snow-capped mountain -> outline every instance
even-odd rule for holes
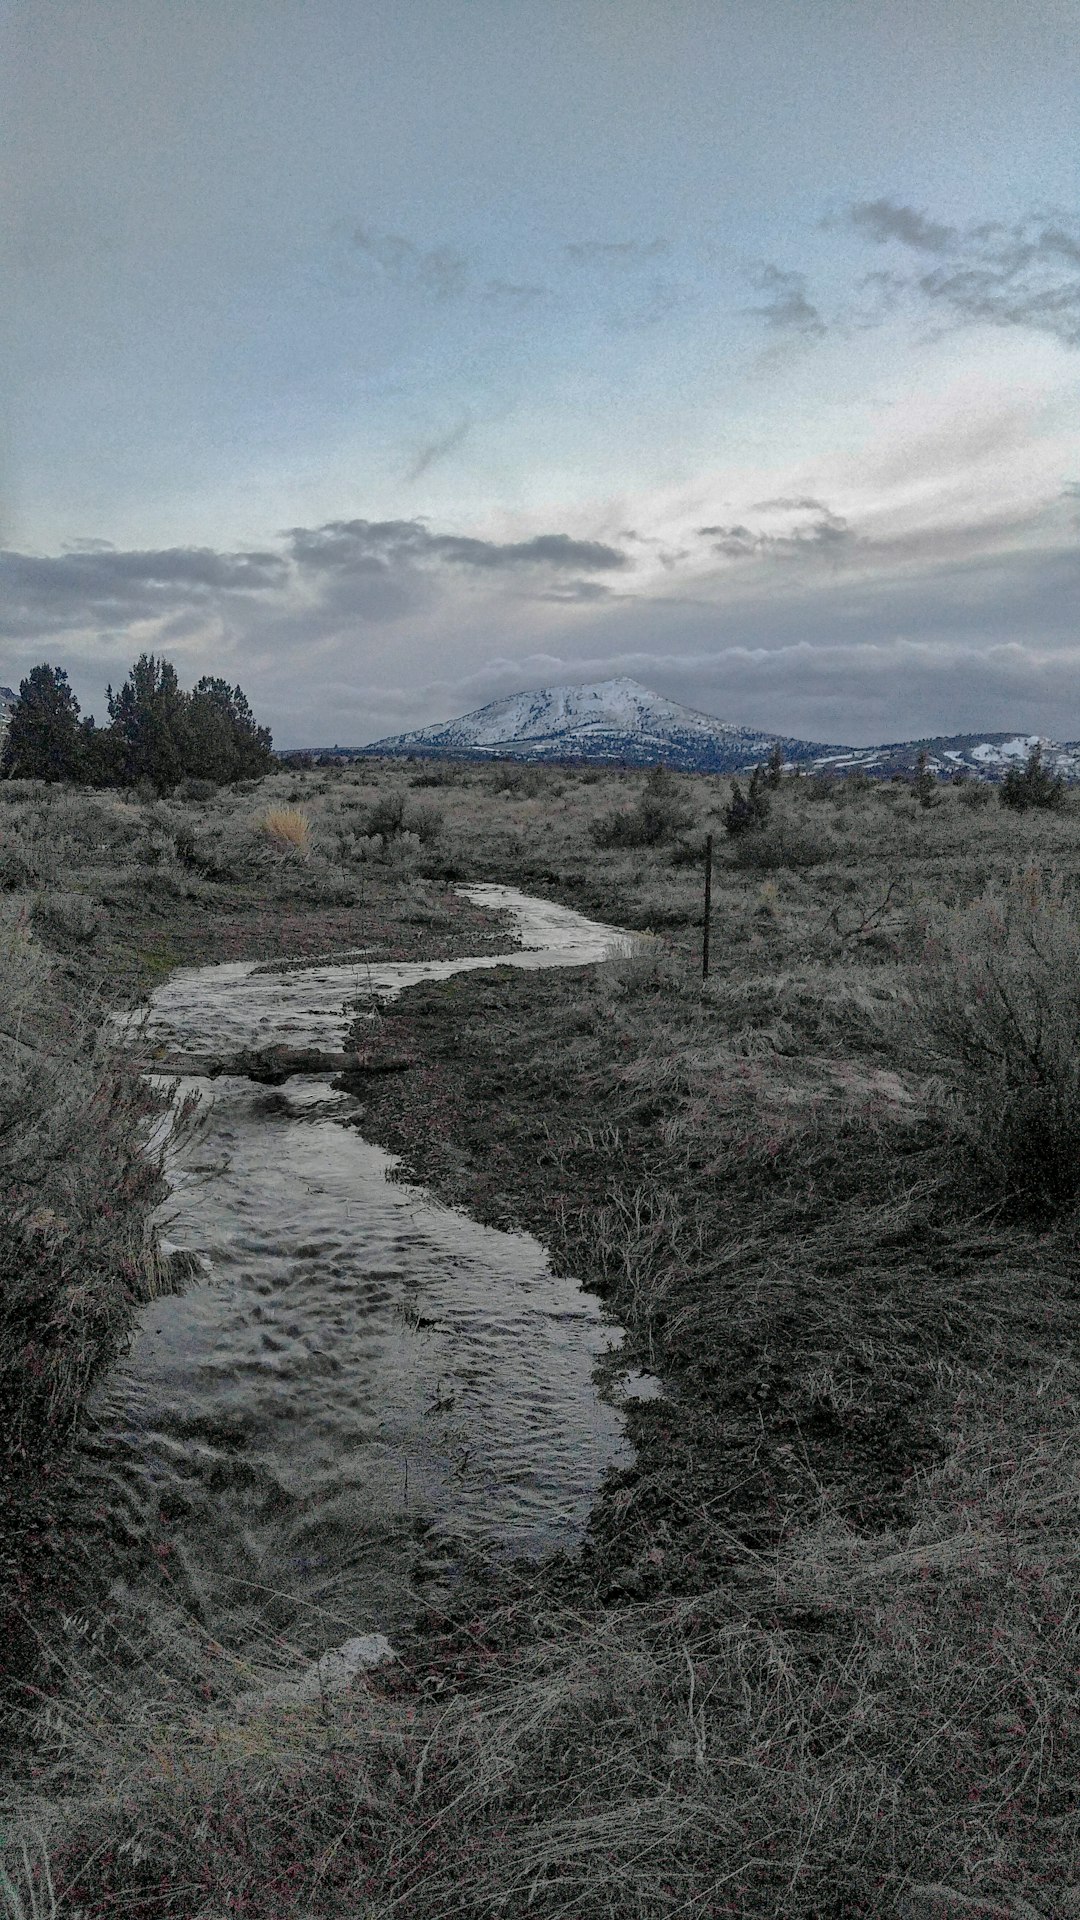
[[[5,730],[10,718],[11,711],[17,703],[18,695],[10,688],[6,686],[0,686],[0,735]]]
[[[365,753],[517,758],[531,760],[577,759],[651,766],[661,761],[672,768],[724,772],[767,757],[778,737],[786,759],[794,763],[845,752],[842,748],[734,726],[653,693],[629,677],[591,684],[562,686],[514,694],[452,721],[371,743]]]
[[[1080,780],[1080,742],[1058,743],[1031,733],[969,733],[855,748],[825,744],[730,724],[654,693],[628,677],[590,684],[561,686],[517,693],[454,720],[375,742],[357,751],[366,755],[517,759],[538,761],[571,760],[650,766],[660,762],[674,769],[721,773],[747,773],[779,744],[786,765],[835,776],[861,772],[879,779],[915,774],[920,753],[926,752],[928,768],[943,780],[961,772],[998,782],[1010,767],[1022,768],[1033,745],[1041,744],[1047,770]]]

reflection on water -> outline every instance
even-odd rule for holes
[[[99,1389],[83,1444],[95,1498],[109,1507],[128,1570],[164,1560],[184,1599],[221,1632],[256,1603],[264,1618],[314,1649],[347,1628],[391,1625],[445,1569],[452,1534],[516,1553],[576,1543],[601,1476],[624,1447],[620,1415],[593,1390],[593,1360],[618,1336],[572,1280],[555,1278],[537,1241],[484,1228],[386,1176],[395,1162],[356,1130],[357,1104],[320,1076],[295,1076],[273,1091],[236,1076],[181,1081],[201,1102],[198,1126],[172,1148],[168,1238],[203,1257],[206,1278],[144,1310],[130,1354]],[[154,995],[147,1038],[188,1057],[274,1042],[340,1047],[356,987],[388,997],[410,983],[476,966],[576,964],[602,956],[616,932],[504,888],[475,887],[469,896],[514,912],[527,950],[500,958],[377,967],[358,975],[355,961],[273,975],[244,964],[183,970]]]

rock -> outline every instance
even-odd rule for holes
[[[297,1679],[277,1681],[263,1688],[248,1690],[237,1697],[236,1706],[245,1708],[265,1706],[279,1702],[283,1704],[310,1703],[328,1695],[341,1693],[346,1690],[356,1674],[396,1658],[395,1650],[383,1634],[377,1632],[352,1637],[337,1648],[329,1650]]]

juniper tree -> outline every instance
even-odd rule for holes
[[[44,663],[34,667],[20,683],[19,696],[12,711],[0,754],[0,772],[4,777],[35,778],[50,782],[78,778],[82,732],[79,705],[64,670]]]
[[[1024,810],[1031,807],[1056,808],[1062,804],[1065,796],[1065,782],[1061,776],[1054,776],[1043,766],[1041,742],[1036,741],[1030,751],[1023,771],[1014,768],[1008,769],[998,795],[1002,804],[1016,810]]]

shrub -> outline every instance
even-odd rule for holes
[[[731,780],[731,796],[723,815],[726,832],[732,839],[759,832],[768,820],[771,803],[761,768],[755,767],[747,790],[744,792],[737,779]]]
[[[435,763],[410,778],[410,786],[414,788],[442,788],[462,785],[462,769],[455,763],[440,764]]]
[[[214,798],[218,790],[217,782],[209,779],[188,775],[180,784],[177,790],[177,798],[188,803],[204,803]]]
[[[780,820],[767,823],[759,830],[736,836],[731,852],[731,865],[742,870],[767,871],[777,868],[794,870],[813,866],[828,858],[830,850],[828,842],[812,829],[790,821]]]
[[[389,842],[401,835],[410,835],[419,842],[428,844],[438,838],[443,824],[443,811],[435,805],[408,804],[404,793],[392,792],[382,797],[368,813],[364,830],[368,836],[380,836],[384,842]]]
[[[511,794],[523,797],[535,797],[542,788],[542,777],[535,768],[512,762],[501,762],[492,768],[485,781],[488,791],[494,794]]]
[[[1033,808],[1059,808],[1065,798],[1065,782],[1061,776],[1053,777],[1043,765],[1041,743],[1036,742],[1029,753],[1023,773],[1013,768],[1008,770],[999,790],[999,798],[1002,805],[1018,811]]]
[[[88,944],[95,938],[102,924],[102,913],[100,903],[88,895],[80,893],[47,891],[36,895],[32,909],[34,927],[47,936],[64,943]]]
[[[649,774],[638,800],[631,809],[611,812],[594,821],[589,830],[595,845],[605,848],[657,846],[692,825],[693,810],[684,800],[673,777],[664,767],[657,767]]]
[[[988,782],[981,778],[976,777],[961,781],[959,791],[959,803],[971,809],[980,809],[990,804],[993,790]]]
[[[1072,1205],[1080,1194],[1080,915],[1059,874],[1045,876],[1034,866],[1012,877],[1003,895],[989,890],[967,907],[941,911],[926,924],[927,938],[915,991],[918,1060],[942,1075],[952,1094],[966,1161],[982,1191],[998,1198],[1017,1215],[1042,1219]]]
[[[275,806],[268,809],[258,822],[258,829],[264,838],[276,851],[305,858],[311,849],[311,826],[309,816],[296,807]]]

